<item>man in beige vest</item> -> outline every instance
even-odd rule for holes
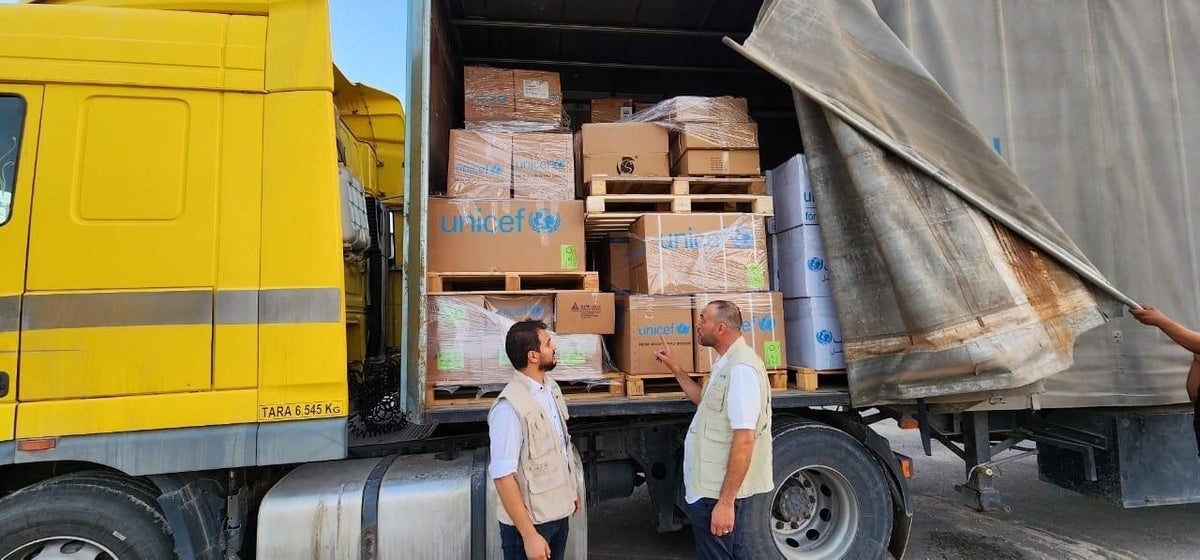
[[[505,352],[516,371],[490,410],[488,418],[491,454],[489,472],[495,483],[501,504],[497,509],[504,560],[564,560],[570,516],[579,512],[580,504],[578,466],[574,460],[576,453],[567,432],[567,408],[557,384],[545,374],[556,367],[556,346],[543,322],[523,321],[512,326],[506,336]]]
[[[693,525],[698,555],[701,559],[748,558],[737,519],[744,515],[745,498],[773,490],[770,386],[763,362],[741,335],[742,316],[739,308],[731,302],[718,299],[703,309],[695,325],[700,344],[714,349],[721,357],[714,364],[708,382],[703,388],[689,377],[676,362],[665,341],[655,356],[671,369],[689,399],[699,405],[685,439],[684,448],[684,466],[685,498]]]

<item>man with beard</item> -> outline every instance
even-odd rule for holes
[[[579,512],[578,466],[573,459],[575,452],[567,431],[567,409],[561,392],[555,382],[545,374],[556,367],[556,347],[545,324],[539,321],[523,321],[512,325],[506,336],[505,351],[516,372],[491,408],[488,417],[491,453],[489,474],[494,481],[501,504],[497,509],[504,560],[528,559],[533,560],[564,559],[570,516]]]
[[[669,367],[690,400],[699,406],[687,433],[684,445],[684,475],[685,499],[693,526],[698,557],[702,559],[748,558],[737,519],[745,515],[746,501],[749,497],[773,491],[770,388],[764,363],[744,340],[741,333],[742,318],[740,310],[733,302],[717,300],[703,308],[695,326],[700,344],[714,349],[720,357],[713,365],[709,380],[703,389],[679,367],[664,339],[662,348],[655,353],[657,359]]]

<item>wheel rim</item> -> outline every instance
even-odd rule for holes
[[[77,537],[59,536],[41,539],[22,545],[12,552],[4,556],[2,560],[120,560],[117,556],[104,546],[89,539]]]
[[[859,504],[850,484],[842,474],[827,466],[808,466],[793,472],[775,492],[772,507],[771,528],[776,547],[786,559],[842,558],[850,548],[859,525]]]

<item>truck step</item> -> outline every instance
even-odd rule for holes
[[[607,233],[628,231],[629,227],[644,213],[746,213],[767,216],[773,215],[773,200],[771,196],[742,194],[682,195],[612,194],[587,197],[585,226],[589,239],[601,238]]]
[[[678,195],[730,194],[747,195],[763,195],[767,193],[765,176],[735,177],[632,177],[595,175],[588,183],[588,196],[639,194]]]
[[[447,273],[429,272],[427,276],[427,293],[492,292],[521,292],[557,290],[580,290],[590,292],[599,292],[598,272],[507,272],[485,273]]]
[[[428,407],[490,406],[504,389],[504,384],[479,385],[431,384],[426,387],[426,403]],[[620,397],[624,396],[625,390],[622,374],[610,373],[594,380],[574,381],[558,381],[559,387],[568,402],[587,401]]]
[[[789,371],[796,377],[792,388],[803,391],[815,391],[819,389],[832,387],[845,388],[848,382],[845,369],[829,370],[817,370],[803,367],[789,366]]]

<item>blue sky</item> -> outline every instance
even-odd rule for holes
[[[407,113],[407,72],[406,43],[408,14],[410,1],[390,0],[329,0],[330,7],[332,43],[335,62],[351,81],[362,82],[400,97]],[[17,2],[17,0],[0,0],[0,4]]]

